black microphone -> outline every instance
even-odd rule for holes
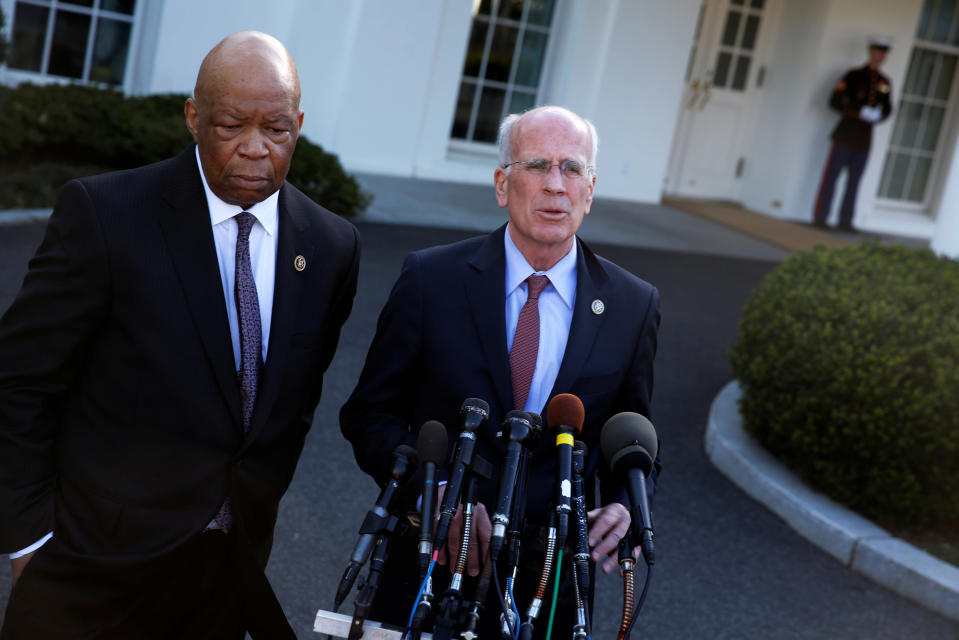
[[[515,410],[507,413],[501,428],[500,437],[507,442],[507,451],[500,480],[495,512],[492,517],[492,533],[490,544],[489,562],[495,562],[504,542],[507,526],[510,522],[511,506],[516,485],[520,459],[525,443],[534,436],[535,431],[527,413]]]
[[[401,444],[395,448],[392,455],[391,478],[383,488],[374,506],[367,514],[359,530],[360,535],[350,558],[350,562],[341,579],[334,600],[334,611],[338,608],[350,591],[362,567],[369,558],[377,539],[378,534],[385,531],[390,516],[394,509],[394,502],[400,486],[405,483],[415,471],[418,463],[416,451],[410,446]]]
[[[572,478],[572,454],[574,435],[581,431],[585,417],[585,411],[581,400],[573,394],[564,393],[553,396],[547,407],[547,419],[550,429],[556,433],[556,443],[558,459],[557,475],[554,498],[554,505],[557,516],[557,549],[563,549],[567,541],[569,517],[571,510]]]
[[[434,548],[440,548],[445,544],[451,521],[456,512],[465,477],[472,464],[476,438],[475,432],[485,424],[489,415],[489,404],[478,398],[467,398],[463,403],[460,410],[461,429],[446,489],[434,538]]]
[[[432,545],[437,493],[436,478],[437,465],[442,463],[447,456],[448,438],[445,426],[437,421],[431,420],[424,423],[420,429],[417,441],[417,451],[419,459],[424,471],[424,476],[420,517],[419,556],[421,575],[421,579],[426,576],[433,551]]]
[[[589,627],[588,610],[585,604],[590,590],[588,535],[588,522],[583,477],[586,465],[587,447],[581,440],[575,440],[572,458],[573,490],[572,504],[575,517],[575,534],[572,546],[574,551],[573,560],[574,586],[577,604],[577,615],[574,630],[574,640],[584,639],[589,636]]]
[[[648,419],[638,413],[624,412],[613,416],[605,423],[600,436],[603,455],[618,482],[627,486],[631,505],[632,527],[635,539],[639,539],[645,561],[649,565],[654,564],[653,530],[645,483],[645,479],[652,473],[655,458],[658,451],[658,441],[654,427]]]

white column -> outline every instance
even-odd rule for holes
[[[936,253],[953,258],[959,258],[959,143],[954,148],[937,213],[936,224],[930,246]]]

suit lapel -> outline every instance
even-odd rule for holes
[[[583,242],[577,239],[579,246],[577,258],[577,278],[576,297],[566,350],[550,396],[567,391],[578,377],[594,343],[605,317],[602,312],[595,313],[592,306],[595,300],[605,302],[603,295],[607,280],[605,272],[593,254]]]
[[[208,207],[192,147],[176,158],[171,172],[161,190],[161,196],[170,207],[169,211],[159,217],[159,223],[199,336],[227,405],[235,422],[241,424],[241,399],[235,375],[235,363],[224,296],[210,293],[222,291],[222,287]]]
[[[489,366],[501,407],[511,407],[513,403],[510,373],[506,343],[505,302],[505,271],[504,226],[489,235],[471,259],[465,284],[466,294],[474,324],[484,352],[485,361]]]
[[[303,283],[307,276],[307,271],[300,272],[293,267],[296,256],[304,256],[307,270],[319,267],[313,261],[314,247],[307,232],[310,224],[303,212],[288,202],[286,186],[280,192],[278,204],[278,233],[276,257],[274,293],[267,358],[260,376],[259,386],[253,418],[247,441],[262,427],[276,402],[290,350],[287,346],[291,343],[295,327],[296,313]]]

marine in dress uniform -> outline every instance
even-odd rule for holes
[[[849,70],[836,85],[829,101],[830,107],[843,115],[831,135],[832,145],[826,162],[813,212],[813,221],[816,226],[825,227],[832,203],[835,183],[844,168],[848,171],[847,181],[840,211],[838,228],[849,231],[854,230],[852,223],[859,183],[869,155],[873,125],[888,118],[892,111],[890,79],[878,70],[891,46],[887,38],[872,38],[870,42],[868,64]]]

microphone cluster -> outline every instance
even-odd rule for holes
[[[476,639],[491,584],[499,602],[499,611],[489,612],[497,618],[502,639],[532,638],[554,569],[557,582],[565,549],[571,554],[576,607],[574,627],[570,630],[573,640],[585,640],[590,637],[588,598],[590,583],[587,511],[584,478],[587,456],[586,445],[576,437],[583,428],[585,413],[582,402],[573,394],[558,394],[547,405],[548,428],[555,441],[556,473],[543,566],[533,597],[522,619],[514,595],[520,565],[529,476],[535,446],[544,431],[542,418],[536,413],[509,411],[496,434],[506,445],[491,519],[492,531],[489,548],[473,597],[467,602],[462,590],[470,537],[476,534],[473,521],[478,480],[491,478],[492,465],[476,454],[478,437],[483,437],[490,412],[487,402],[473,397],[464,401],[459,412],[459,431],[447,466],[449,444],[446,426],[435,420],[425,422],[419,430],[416,449],[401,444],[392,452],[390,478],[359,528],[359,536],[334,597],[334,612],[345,601],[365,563],[370,562],[370,576],[359,587],[349,638],[360,638],[386,562],[390,540],[405,530],[398,494],[419,468],[421,472],[417,549],[420,587],[403,637],[417,639],[432,620],[433,639]],[[635,413],[619,413],[608,420],[600,433],[601,450],[616,482],[628,490],[631,520],[630,533],[621,543],[620,560],[624,577],[624,607],[619,639],[628,638],[648,588],[650,569],[654,561],[653,532],[645,481],[651,474],[659,446],[655,430],[647,418]],[[462,507],[462,533],[458,550],[450,549],[451,580],[437,602],[431,575],[455,517]],[[633,610],[632,568],[633,554],[629,539],[637,540],[648,569],[646,585],[638,606]],[[501,555],[505,561],[505,583],[499,580]],[[440,478],[444,470],[447,479],[442,492]],[[551,612],[548,633],[553,637]]]

